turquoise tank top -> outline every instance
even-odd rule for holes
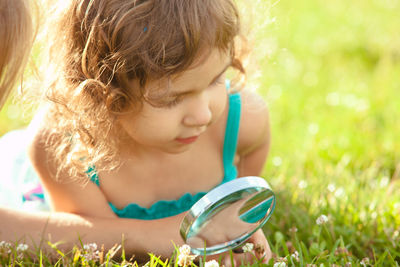
[[[176,200],[160,200],[153,204],[150,208],[146,208],[134,203],[129,204],[122,209],[116,208],[113,204],[109,202],[110,207],[118,217],[147,220],[159,219],[176,215],[188,210],[200,199],[208,192],[200,192],[194,195],[187,193]],[[241,112],[241,98],[239,93],[229,94],[229,109],[226,126],[223,149],[223,158],[224,176],[220,184],[225,183],[234,179],[237,177],[237,170],[234,164],[234,158],[237,145]],[[94,168],[90,168],[87,172],[91,181],[100,186],[98,174]],[[230,87],[228,83],[226,87]]]

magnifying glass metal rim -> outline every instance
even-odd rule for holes
[[[260,228],[267,221],[269,217],[272,213],[275,207],[275,196],[272,191],[268,183],[263,178],[255,176],[248,176],[246,177],[242,177],[220,185],[216,187],[210,191],[192,206],[187,213],[182,221],[180,229],[180,233],[183,238],[186,242],[188,234],[196,220],[197,219],[214,204],[222,200],[230,195],[243,190],[257,188],[261,189],[270,190],[274,196],[274,200],[271,212],[269,214],[268,218],[261,224],[257,227],[251,232],[254,232]],[[237,247],[240,243],[231,247],[229,246],[228,250],[232,248]],[[231,191],[233,187],[235,190]],[[207,253],[207,248],[205,248],[205,249]]]

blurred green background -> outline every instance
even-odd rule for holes
[[[359,264],[365,256],[377,265],[393,265],[400,260],[400,100],[399,94],[400,86],[400,0],[333,1],[313,0],[292,1],[282,0],[277,2],[256,1],[255,16],[252,20],[253,29],[257,29],[255,51],[260,64],[259,91],[265,96],[270,108],[272,136],[271,150],[263,175],[272,185],[278,195],[275,213],[265,228],[274,252],[281,256],[289,255],[295,250],[300,251],[305,263],[345,264],[349,262]],[[323,214],[329,217],[328,231],[322,231],[315,219]],[[242,1],[244,8],[250,2]]]
[[[339,161],[345,154],[367,167],[372,162],[393,166],[400,147],[398,140],[400,123],[400,98],[397,94],[400,88],[400,1],[324,1],[312,0],[310,1],[281,1],[270,10],[276,21],[264,35],[271,36],[274,50],[270,58],[265,60],[263,66],[263,90],[271,107],[272,128],[274,135],[272,156],[285,155],[285,163],[290,156],[298,159],[306,157],[308,153],[317,153],[318,158],[334,163]]]
[[[400,80],[400,1],[395,0],[331,1],[316,0],[288,1],[282,0],[274,4],[258,1],[272,22],[263,29],[259,38],[265,42],[258,48],[267,53],[262,62],[261,92],[265,95],[270,107],[272,135],[271,152],[263,174],[278,193],[277,209],[266,229],[277,247],[276,251],[285,253],[285,246],[278,243],[282,240],[294,242],[292,228],[298,228],[297,235],[311,251],[315,248],[313,256],[318,257],[325,250],[335,249],[317,238],[315,220],[320,214],[326,214],[330,219],[331,234],[336,238],[343,237],[345,246],[351,254],[361,258],[387,253],[400,262],[400,181]]]
[[[264,95],[270,108],[272,136],[271,150],[263,175],[272,185],[278,196],[276,211],[265,228],[275,253],[283,256],[291,251],[289,243],[304,244],[310,259],[319,258],[327,250],[331,252],[336,249],[333,241],[340,239],[351,255],[359,259],[376,255],[390,254],[393,259],[400,260],[400,141],[400,30],[400,0],[344,0],[330,1],[318,0],[282,1],[243,0],[238,2],[245,14],[249,4],[257,16],[251,18],[256,40],[254,53],[258,60],[259,92]],[[25,125],[32,114],[21,108],[17,101],[11,99],[0,114],[0,135],[8,131]],[[329,217],[331,241],[318,235],[315,220],[322,213]]]

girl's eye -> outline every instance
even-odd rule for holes
[[[167,100],[161,105],[166,108],[171,108],[177,105],[183,101],[184,97],[184,95],[178,95],[171,100]],[[221,75],[214,81],[210,84],[210,87],[219,86],[217,85],[225,84],[225,73],[224,73]]]
[[[219,76],[211,85],[212,86],[221,85],[219,84],[224,84],[225,82],[225,75],[223,74]]]
[[[181,102],[183,98],[178,96],[179,97],[175,97],[174,99],[167,102],[166,102],[164,106],[168,108],[171,108],[175,106]]]

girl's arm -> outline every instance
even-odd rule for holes
[[[133,254],[140,258],[146,257],[147,253],[151,252],[164,257],[169,257],[174,249],[172,241],[179,247],[183,242],[179,235],[179,225],[184,215],[176,216],[164,219],[156,220],[151,223],[138,220],[126,219],[99,218],[58,212],[30,212],[14,210],[0,207],[0,240],[12,243],[16,241],[20,243],[25,243],[32,249],[39,247],[48,253],[56,252],[47,245],[47,241],[54,243],[60,242],[57,248],[65,252],[71,251],[74,245],[80,246],[81,240],[83,244],[92,243],[96,243],[99,249],[103,244],[106,252],[116,244],[123,243],[125,251],[129,257]]]
[[[242,105],[240,126],[239,135],[238,148],[239,160],[237,164],[239,174],[238,175],[239,177],[248,176],[259,176],[262,171],[269,151],[270,143],[270,137],[269,114],[268,109],[263,99],[258,95],[252,92],[243,91],[242,94]]]

